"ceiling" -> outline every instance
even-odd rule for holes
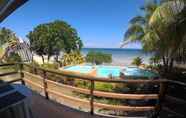
[[[0,22],[1,22],[7,17],[14,11],[19,7],[25,3],[25,2],[29,0],[0,0]]]

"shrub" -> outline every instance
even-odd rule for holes
[[[91,63],[95,63],[97,65],[98,64],[107,63],[111,63],[112,61],[112,56],[113,55],[104,53],[100,52],[97,52],[92,51],[88,52],[88,54],[86,56],[86,61]]]
[[[34,72],[33,68],[25,66],[24,65],[24,70],[32,73]],[[35,67],[40,67],[39,63],[35,62],[37,61],[31,61],[33,62],[27,64],[34,66]]]
[[[95,83],[95,90],[104,91],[109,92],[113,92],[114,90],[114,85],[110,83],[96,82]]]
[[[58,69],[59,68],[59,64],[57,63],[52,63],[54,64],[49,63],[45,63],[40,66],[47,69]]]
[[[78,51],[74,51],[76,52],[66,53],[63,55],[63,59],[61,60],[62,64],[62,65],[67,66],[68,65],[72,65],[81,64],[85,62],[85,60],[81,53]]]
[[[22,60],[20,56],[16,53],[12,53],[4,60],[8,63],[12,63],[21,62]]]
[[[133,59],[132,64],[138,66],[140,66],[143,62],[142,58],[141,57],[137,57]]]

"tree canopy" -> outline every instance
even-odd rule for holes
[[[86,61],[91,63],[98,64],[107,63],[111,63],[112,61],[112,55],[110,54],[108,54],[100,52],[91,51],[87,53],[89,54],[86,55]]]
[[[143,49],[148,52],[155,52],[153,53],[157,56],[161,58],[158,59],[162,60],[164,69],[165,72],[170,71],[172,70],[173,64],[177,57],[184,57],[183,52],[185,51],[186,43],[185,38],[186,40],[186,35],[185,37],[186,32],[185,28],[186,24],[186,14],[185,16],[186,8],[186,4],[185,0],[157,0],[146,3],[141,9],[143,11],[143,15],[137,16],[130,20],[130,25],[124,36],[124,44],[126,44],[132,41],[140,41],[142,44]],[[181,55],[180,53],[181,50]]]
[[[78,35],[76,30],[70,26],[70,25],[63,21],[56,20],[56,21],[39,25],[32,30],[34,31],[29,32],[29,34],[27,36],[30,42],[31,48],[35,53],[43,57],[43,55],[47,55],[49,60],[51,56],[55,55],[58,56],[60,51],[63,51],[67,53],[71,53],[70,52],[79,50],[82,48],[83,44]],[[44,58],[43,59],[44,61]]]
[[[0,29],[0,61],[2,61],[5,57],[9,56],[7,54],[8,48],[10,49],[16,46],[18,41],[18,39],[13,31],[7,28],[4,27]]]
[[[0,46],[4,45],[6,43],[10,43],[14,41],[18,40],[18,39],[15,34],[14,32],[7,28],[4,27],[0,29],[0,40],[1,38],[0,42]]]

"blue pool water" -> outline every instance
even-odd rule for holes
[[[110,77],[108,76],[119,77],[120,75],[121,69],[118,67],[103,66],[98,66],[100,67],[97,67],[97,76],[102,77]]]
[[[123,69],[123,71],[125,75],[125,76],[129,76],[142,77],[148,77],[149,78],[156,77],[159,75],[155,73],[150,71],[141,69],[136,67],[127,67]]]
[[[66,70],[78,72],[83,73],[87,73],[91,72],[92,68],[93,70],[92,66],[82,66],[76,65],[78,66],[71,66],[64,68]]]
[[[147,77],[149,78],[158,76],[158,75],[150,71],[145,70],[135,67],[124,67],[124,68],[112,66],[96,66],[94,67],[90,65],[91,66],[85,65],[83,66],[71,66],[64,68],[66,70],[78,72],[83,73],[87,73],[87,74],[91,72],[94,69],[96,69],[97,75],[99,77],[107,77],[111,76],[114,77],[118,77],[120,76],[120,72],[123,72],[125,76],[129,76],[142,77]]]

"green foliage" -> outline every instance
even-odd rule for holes
[[[95,85],[95,90],[104,91],[110,92],[114,91],[114,85],[111,83],[110,83],[96,82]]]
[[[65,53],[63,56],[62,60],[61,61],[62,65],[67,66],[68,65],[72,65],[81,64],[85,62],[85,60],[83,56],[79,51],[74,51],[76,52],[72,52],[68,54],[69,53]]]
[[[18,39],[15,34],[14,32],[9,29],[3,27],[3,28],[0,29],[0,61],[3,61],[6,55],[7,56],[6,54],[5,56],[7,49],[7,47],[10,47],[15,45]]]
[[[59,64],[57,63],[52,63],[54,64],[49,63],[45,63],[40,66],[47,69],[58,69],[59,68]]]
[[[9,29],[8,29],[4,27],[0,29],[0,40],[1,38],[0,43],[0,47],[6,43],[11,43],[12,41],[16,41],[17,39],[17,38],[14,32]]]
[[[38,25],[33,31],[29,32],[29,33],[27,36],[29,39],[31,45],[31,49],[39,55],[41,56],[46,55],[48,56],[48,60],[49,60],[51,56],[55,55],[58,56],[60,51],[63,51],[69,53],[75,50],[79,50],[81,49],[83,45],[82,42],[78,36],[78,35],[75,29],[70,26],[70,25],[63,21],[55,21],[53,22],[47,23]]]
[[[142,8],[143,15],[134,17],[130,22],[130,25],[128,29],[125,34],[124,44],[123,45],[127,44],[132,41],[140,41],[142,44],[143,49],[148,52],[154,52],[155,56],[158,56],[163,63],[162,62],[164,69],[165,73],[172,70],[173,64],[177,57],[179,57],[179,60],[182,61],[185,59],[186,41],[185,35],[186,33],[185,26],[186,28],[186,14],[185,16],[186,8],[186,2],[182,0],[160,0],[160,2],[154,1],[146,3]]]
[[[25,71],[29,72],[34,73],[34,69],[28,66],[25,66],[23,67]],[[35,62],[37,61],[33,61],[29,63],[28,64],[34,67],[40,67],[39,63]]]
[[[156,65],[160,64],[160,57],[156,56],[152,56],[149,60],[150,60],[150,64],[152,65]]]
[[[86,61],[91,63],[95,63],[97,65],[98,64],[107,63],[111,63],[112,61],[112,56],[113,55],[104,53],[100,52],[97,52],[92,51],[88,52],[88,54],[86,56]]]
[[[8,63],[12,63],[21,62],[22,61],[20,56],[16,53],[12,53],[4,60]]]
[[[138,66],[140,66],[143,62],[142,58],[141,57],[137,57],[133,59],[132,64]]]

